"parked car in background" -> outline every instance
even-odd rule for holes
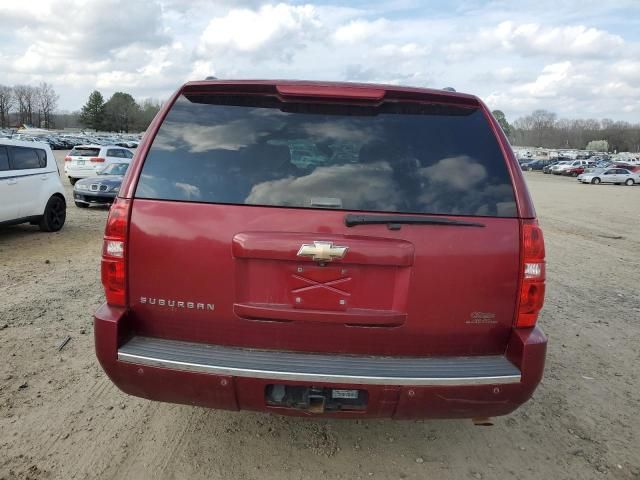
[[[524,162],[521,162],[518,158],[518,162],[520,166],[520,167],[523,171],[527,171],[528,169],[527,165],[528,166],[531,163],[533,163],[533,161],[528,159]]]
[[[69,150],[67,149],[72,149],[75,145],[67,139],[66,138],[61,136],[56,136],[58,137],[53,137],[59,146],[60,149]]]
[[[630,171],[631,172],[640,172],[640,165],[632,165],[627,163],[621,162],[617,162],[610,165],[614,167],[626,169]]]
[[[558,161],[554,161],[546,165],[542,168],[542,172],[545,174],[550,174],[551,172],[551,168],[560,162]]]
[[[570,161],[560,161],[556,162],[547,169],[548,168],[543,168],[543,172],[546,173],[554,173],[560,168],[567,166],[572,162]]]
[[[543,173],[548,174],[552,173],[551,171],[553,167],[554,167],[561,163],[569,163],[573,161],[573,160],[567,157],[562,156],[558,156],[555,160],[550,160],[542,169]]]
[[[640,173],[633,172],[627,169],[621,168],[610,168],[599,171],[594,171],[581,175],[580,180],[583,183],[589,183],[593,184],[608,183],[630,186],[640,182]]]
[[[243,409],[281,414],[351,418],[474,418],[508,414],[529,399],[542,377],[547,339],[536,324],[545,291],[544,241],[527,189],[506,137],[486,106],[475,96],[441,90],[341,83],[213,80],[188,83],[163,107],[122,185],[107,219],[102,254],[102,279],[107,301],[95,314],[96,355],[111,380],[125,392],[148,399],[234,410]],[[465,182],[441,181],[453,172],[487,172]]]
[[[116,145],[129,148],[136,148],[138,147],[138,143],[137,141],[133,141],[129,140],[127,141],[123,141],[115,143]]]
[[[561,175],[568,176],[578,177],[580,174],[584,173],[587,169],[595,167],[595,163],[589,161],[586,165],[570,166],[570,168],[561,171]]]
[[[585,168],[585,167],[589,166],[590,162],[586,160],[575,160],[567,162],[561,162],[556,165],[551,169],[551,173],[558,175],[563,175],[568,170],[579,167]]]
[[[7,139],[0,139],[0,224],[9,224],[30,223],[38,226],[43,231],[51,232],[60,230],[64,225],[66,217],[66,203],[57,163],[48,144],[41,142],[20,141]]]
[[[133,157],[133,153],[129,149],[112,145],[106,146],[94,145],[82,145],[74,147],[65,158],[64,172],[73,186],[78,179],[94,176],[109,165],[113,163],[129,163]]]
[[[613,165],[612,162],[611,162],[607,160],[600,160],[595,162],[595,167],[598,168],[605,168],[609,167]]]
[[[111,163],[96,176],[78,180],[74,186],[73,192],[75,205],[80,208],[86,208],[92,205],[99,205],[112,204],[119,191],[123,178],[130,163]]]
[[[576,178],[577,181],[581,182],[584,175],[587,175],[593,173],[598,173],[603,171],[607,169],[609,167],[603,167],[593,166],[595,167],[586,168],[583,173],[579,174]]]
[[[575,167],[572,167],[568,169],[561,172],[562,175],[567,176],[571,176],[576,177],[583,173],[584,173],[586,167],[584,166],[579,166]]]
[[[533,171],[537,170],[541,171],[546,166],[554,162],[547,160],[534,160],[522,165],[521,166],[522,170],[529,171]]]

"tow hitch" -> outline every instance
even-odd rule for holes
[[[271,384],[266,386],[265,393],[265,398],[267,405],[271,406],[289,408],[307,411],[311,413],[322,413],[326,411],[365,410],[367,405],[368,398],[368,394],[366,390],[349,389],[338,389],[322,387],[318,387],[292,386],[280,384]]]

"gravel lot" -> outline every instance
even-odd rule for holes
[[[69,209],[64,231],[47,235],[28,225],[0,228],[0,479],[76,478],[277,479],[425,478],[640,479],[640,187],[579,185],[575,180],[531,172],[526,175],[546,237],[548,266],[547,300],[540,323],[550,338],[545,379],[531,401],[511,416],[498,418],[494,427],[474,427],[470,421],[344,421],[278,417],[246,412],[236,413],[149,402],[122,394],[105,376],[94,358],[91,314],[104,299],[99,279],[99,254],[106,209],[78,209],[73,205],[70,185],[65,181]],[[72,339],[60,353],[56,348],[68,334]],[[55,152],[60,162],[66,152]]]

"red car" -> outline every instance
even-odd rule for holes
[[[640,172],[640,165],[633,165],[628,163],[622,162],[618,162],[613,164],[613,166],[626,169],[633,173],[637,173]]]
[[[547,340],[536,323],[545,292],[544,240],[518,164],[498,123],[478,97],[447,91],[379,85],[282,81],[213,81],[188,82],[166,103],[149,128],[132,163],[107,220],[102,257],[102,279],[107,301],[95,314],[96,357],[112,381],[125,392],[148,399],[232,410],[244,409],[292,415],[321,415],[345,418],[481,418],[508,414],[528,400],[542,378]]]
[[[567,176],[571,176],[576,177],[583,173],[584,173],[585,169],[587,168],[591,168],[591,166],[580,165],[582,166],[573,167],[569,169],[562,171],[562,175]]]

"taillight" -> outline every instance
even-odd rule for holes
[[[519,296],[518,316],[516,322],[516,328],[529,328],[535,325],[544,303],[545,287],[545,249],[542,231],[535,220],[529,221],[522,222],[521,239],[522,243],[521,247],[522,269],[522,275]]]
[[[69,156],[65,156],[64,159],[65,162],[68,162],[72,160],[73,159]]]
[[[126,241],[127,237],[130,206],[130,199],[116,198],[109,212],[104,235],[101,268],[101,277],[105,292],[107,303],[113,306],[127,306],[126,287],[126,265],[127,254]]]
[[[101,157],[91,157],[90,160],[91,162],[96,163],[101,163],[105,162],[105,158]]]

